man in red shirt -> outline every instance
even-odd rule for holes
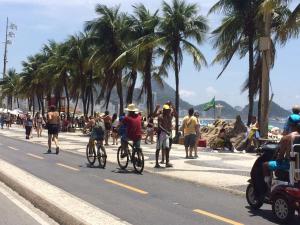
[[[126,125],[126,129],[127,137],[129,140],[133,141],[133,146],[136,148],[140,148],[142,136],[142,117],[138,114],[139,110],[136,108],[134,104],[129,104],[125,111],[128,111],[128,115],[126,116],[122,122]]]

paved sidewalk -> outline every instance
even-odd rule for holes
[[[170,158],[173,168],[165,168],[157,169],[153,168],[155,163],[155,145],[149,145],[143,144],[142,147],[145,157],[145,170],[148,172],[155,173],[177,179],[180,179],[221,189],[225,189],[236,193],[243,194],[245,191],[250,170],[257,156],[253,154],[231,153],[220,153],[212,151],[208,149],[201,148],[199,152],[199,158],[195,159],[185,159],[185,151],[183,146],[174,144],[170,154]],[[89,138],[78,131],[75,133],[60,133],[59,136],[60,148],[65,151],[67,151],[85,156],[85,148]],[[12,127],[13,128],[0,130],[0,135],[32,142],[38,144],[45,146],[45,152],[47,149],[47,131],[44,131],[43,137],[39,138],[36,137],[35,130],[33,133],[34,137],[29,140],[25,140],[25,133],[24,129],[16,126]],[[107,161],[114,163],[117,163],[117,157],[116,155],[118,147],[111,145],[106,147],[108,156]]]

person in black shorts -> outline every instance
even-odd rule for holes
[[[47,119],[48,137],[48,153],[51,153],[51,144],[53,140],[56,146],[56,154],[60,153],[59,152],[58,140],[58,136],[60,125],[60,116],[58,111],[57,113],[55,106],[50,106],[50,109],[47,115]]]

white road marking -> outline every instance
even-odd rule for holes
[[[9,146],[7,147],[15,151],[19,151],[19,149]]]
[[[27,155],[38,159],[43,159],[45,158],[35,155],[36,154],[27,153]]]
[[[57,165],[74,171],[79,171],[79,169],[63,164],[59,163],[56,163]]]
[[[6,190],[2,187],[0,185],[0,192],[5,196],[12,202],[21,209],[29,215],[35,220],[42,225],[48,225],[50,224],[43,219],[37,214],[31,210],[25,205],[17,199],[14,197]]]

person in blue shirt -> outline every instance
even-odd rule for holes
[[[292,113],[287,120],[284,127],[283,134],[283,135],[287,135],[292,132],[292,128],[291,127],[293,123],[293,119],[297,119],[300,114],[300,106],[298,105],[294,105],[292,109]]]

